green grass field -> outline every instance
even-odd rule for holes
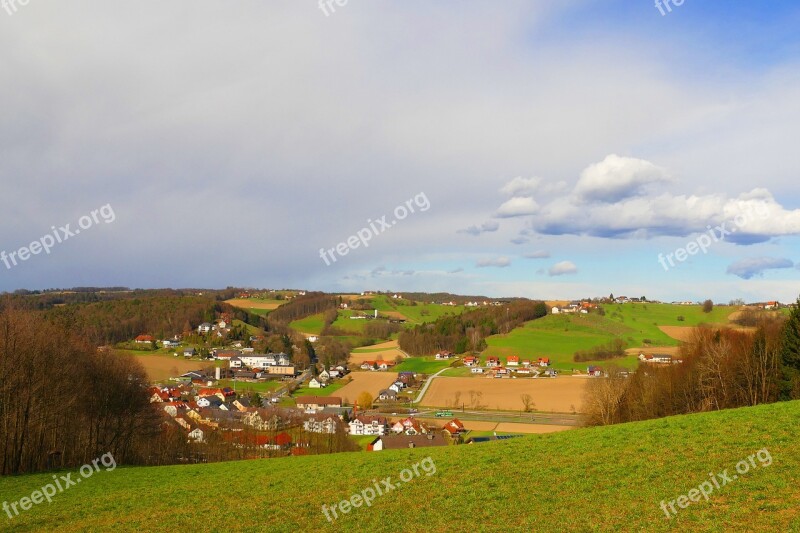
[[[282,384],[278,381],[271,381],[255,383],[244,382],[236,380],[235,387],[236,391],[240,393],[249,392],[265,393],[273,391],[279,388]],[[227,387],[234,388],[234,380],[219,380],[219,387]]]
[[[413,357],[404,359],[404,361],[392,369],[394,372],[411,372],[429,374],[435,373],[444,368],[449,367],[452,360],[437,361],[434,357]]]
[[[19,531],[161,531],[170,524],[193,523],[211,531],[430,531],[800,531],[800,489],[797,482],[800,465],[800,403],[794,402],[607,427],[531,436],[468,446],[342,454],[198,465],[104,470],[12,519],[2,516],[4,529]],[[321,510],[375,485],[373,480],[387,478],[401,486],[375,499],[370,507],[361,506],[328,521]],[[52,481],[52,473],[0,478],[0,501],[15,502]],[[677,517],[667,518],[659,503],[674,501],[710,479],[710,474],[739,476],[682,510],[676,505]],[[401,472],[424,460],[427,469],[401,483]],[[199,487],[225,487],[207,498],[196,498]],[[744,460],[749,471],[741,476],[736,471]],[[750,464],[747,458],[765,449]]]
[[[319,389],[314,389],[307,387],[300,387],[293,392],[292,396],[294,397],[310,395],[311,396],[330,396],[347,384],[349,381],[347,377],[343,379],[335,380],[326,387]]]
[[[312,315],[303,319],[294,321],[288,325],[293,329],[300,332],[317,335],[321,333],[324,326],[324,322],[323,313]]]
[[[497,335],[487,338],[488,349],[483,352],[482,357],[494,355],[504,358],[509,355],[518,355],[522,358],[550,357],[554,368],[562,370],[585,367],[588,363],[577,363],[572,360],[576,351],[587,350],[607,343],[616,338],[624,340],[629,348],[645,346],[645,341],[650,341],[652,346],[676,346],[680,343],[661,331],[658,326],[695,326],[702,323],[727,324],[727,317],[737,309],[726,306],[719,306],[706,315],[699,306],[677,306],[665,304],[626,304],[605,306],[606,315],[592,314],[569,314],[549,315],[540,319],[528,322],[506,335]],[[613,359],[614,364],[628,368],[636,367],[636,356]],[[678,316],[683,316],[685,321],[679,321]]]

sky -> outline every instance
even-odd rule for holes
[[[341,292],[372,290],[417,291],[559,299],[616,294],[664,300],[795,300],[800,293],[800,149],[800,5],[790,1],[663,2],[660,9],[652,0],[420,1],[311,0],[212,2],[201,0],[161,2],[4,0],[0,14],[0,291],[80,286],[297,288]]]

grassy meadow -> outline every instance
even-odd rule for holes
[[[800,403],[794,402],[613,426],[531,436],[467,446],[343,454],[168,467],[126,468],[102,471],[13,519],[2,516],[4,529],[19,531],[154,531],[189,522],[196,529],[283,532],[306,531],[703,531],[797,531],[800,527],[800,489],[797,482],[800,468]],[[709,474],[735,473],[737,463],[766,448],[747,473],[683,509],[668,519],[659,502],[675,500],[709,479]],[[322,513],[322,505],[334,505],[388,477],[400,487],[374,499],[370,508],[363,505],[329,522]],[[15,502],[53,480],[51,474],[0,478],[0,500]],[[399,481],[400,472],[429,457],[429,469],[405,483]],[[214,497],[197,497],[210,491]]]

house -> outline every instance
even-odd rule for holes
[[[373,442],[368,445],[368,451],[379,451],[393,449],[402,449],[446,446],[449,444],[443,435],[425,434],[427,435],[386,435],[377,437]]]
[[[269,409],[254,409],[254,410],[246,412],[241,421],[246,425],[252,427],[259,431],[277,431],[283,427],[283,421],[276,411]]]
[[[557,306],[553,306],[551,309],[551,314],[555,315],[560,313],[561,311],[561,309]]]
[[[312,378],[309,383],[308,387],[314,389],[318,389],[323,388],[327,385],[314,378]]]
[[[438,360],[446,360],[450,359],[454,357],[453,353],[449,351],[440,351],[435,355],[435,359]]]
[[[338,397],[303,396],[301,396],[294,399],[298,408],[308,411],[320,411],[327,407],[342,407],[342,399]]]
[[[550,366],[551,363],[550,358],[538,358],[537,363],[539,367],[546,367]]]
[[[488,356],[486,366],[492,368],[501,366],[500,365],[500,361],[499,357],[493,356]]]
[[[218,360],[224,360],[228,361],[235,357],[241,356],[242,352],[239,350],[233,350],[225,349],[227,350],[217,349],[213,349],[212,352],[213,357]]]
[[[214,326],[207,322],[203,322],[205,323],[200,324],[197,329],[198,333],[203,334],[208,333],[212,330]]]
[[[327,414],[315,414],[310,415],[304,420],[303,425],[304,430],[313,433],[334,434],[340,426],[341,422],[338,416]]]
[[[397,390],[390,388],[379,391],[378,398],[381,401],[397,401]]]
[[[427,434],[429,429],[413,417],[409,417],[394,423],[391,428],[392,432],[399,434],[400,433],[411,435]]]
[[[556,370],[552,369],[549,369],[544,372],[544,376],[553,378],[557,377],[558,373]]]
[[[508,356],[507,359],[507,366],[519,366],[520,362],[520,360],[519,356]]]
[[[371,416],[359,415],[349,422],[349,431],[351,435],[383,435],[387,432],[388,426],[386,418],[379,416]]]
[[[527,359],[522,361],[522,366],[526,368],[530,367],[531,365],[531,360]]]
[[[471,373],[476,374],[482,374],[484,373],[484,369],[480,367],[472,367],[471,369]]]
[[[194,429],[188,434],[189,440],[194,442],[199,443],[205,442],[205,433],[199,427]]]
[[[215,395],[213,396],[206,396],[198,398],[196,404],[197,402],[198,407],[207,408],[223,408],[223,401]]]
[[[373,370],[377,367],[377,363],[374,361],[365,361],[361,364],[360,368],[363,370]]]
[[[171,340],[167,339],[162,341],[162,346],[165,348],[176,348],[180,346],[181,342],[178,340]]]
[[[515,370],[516,374],[523,375],[529,375],[533,372],[532,371],[529,367],[524,367]]]
[[[601,367],[597,366],[589,366],[587,370],[588,375],[594,377],[599,377],[603,375],[603,370]]]
[[[502,367],[498,367],[497,369],[496,367],[496,377],[502,377],[509,376],[511,371],[507,368]]]
[[[415,376],[413,372],[406,371],[398,373],[398,381],[402,382],[406,386],[413,384],[415,380]]]
[[[321,382],[326,382],[330,380],[331,376],[329,372],[325,370],[324,370],[318,374],[317,379]]]
[[[155,342],[155,338],[149,335],[140,335],[135,338],[135,343],[140,344],[149,344]]]
[[[393,383],[393,384],[389,386],[388,390],[395,391],[393,392],[398,393],[402,390],[402,386],[398,386],[397,383]]]
[[[378,368],[383,371],[387,370],[392,367],[393,367],[397,364],[396,363],[387,361],[380,361],[378,365]]]
[[[456,418],[444,425],[443,429],[450,434],[451,437],[455,437],[467,431],[466,430],[463,424]]]
[[[196,349],[192,347],[187,347],[189,348],[184,349],[183,353],[184,357],[190,358],[195,356],[198,354],[197,353]]]
[[[334,379],[342,377],[342,373],[338,370],[333,369],[328,372],[328,373],[331,379]]]
[[[770,301],[765,304],[764,307],[765,310],[777,309],[779,306],[779,302],[775,301]]]
[[[472,356],[468,356],[463,359],[464,366],[471,367],[477,365],[479,361],[477,357]]]

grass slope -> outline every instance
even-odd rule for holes
[[[550,357],[554,368],[562,370],[585,367],[588,363],[574,363],[573,356],[576,351],[589,349],[607,343],[615,338],[622,338],[630,348],[644,346],[646,340],[650,341],[652,346],[676,346],[680,343],[661,331],[658,326],[695,326],[702,323],[717,324],[727,324],[727,317],[736,309],[726,306],[718,306],[709,314],[703,313],[700,306],[679,306],[664,304],[625,304],[605,306],[606,315],[590,314],[571,314],[549,315],[540,319],[528,322],[505,335],[497,335],[487,338],[488,349],[483,352],[484,358],[489,355],[501,356],[518,355],[524,358]],[[636,358],[632,356],[612,360],[617,365],[631,368],[636,365]],[[683,321],[678,320],[679,315],[683,317]]]
[[[274,531],[631,531],[797,531],[800,526],[798,472],[800,468],[800,401],[615,426],[517,438],[509,441],[457,447],[346,454],[201,465],[148,468],[119,468],[111,472],[99,472],[82,483],[13,519],[17,530],[85,531],[96,530],[157,531],[170,524],[189,523],[205,530]],[[332,524],[325,520],[320,507],[346,499],[390,475],[396,483],[401,471],[430,456],[436,464],[436,474],[418,477],[374,501],[371,508],[355,508]],[[709,479],[709,473],[735,473],[737,463],[766,447],[774,463],[764,468],[757,460],[751,471],[712,493],[709,500],[693,503],[668,520],[658,503],[675,499]],[[0,499],[13,502],[52,481],[51,474],[0,478]],[[205,498],[210,487],[225,487]],[[4,527],[13,523],[3,516]]]

